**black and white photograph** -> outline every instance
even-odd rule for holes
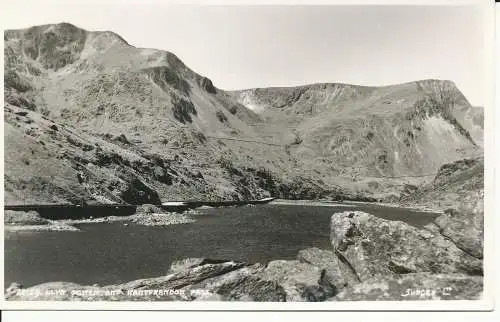
[[[488,173],[492,104],[487,52],[491,6],[483,0],[465,5],[359,5],[337,4],[309,5],[189,5],[150,3],[9,1],[1,17],[4,31],[3,90],[3,305],[30,308],[49,302],[54,309],[67,305],[111,305],[123,302],[157,308],[223,307],[226,303],[244,303],[323,302],[312,308],[327,310],[351,303],[385,303],[397,311],[396,303],[485,303],[487,290],[485,262],[495,254],[486,251],[488,218],[495,210],[488,206]]]

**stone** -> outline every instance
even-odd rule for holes
[[[185,260],[192,265],[184,265],[182,269],[173,272],[165,276],[135,280],[124,284],[101,286],[94,285],[90,286],[67,282],[51,282],[41,284],[24,289],[21,285],[14,283],[6,290],[6,300],[36,300],[73,301],[77,300],[90,301],[97,300],[116,301],[120,300],[149,301],[160,300],[164,301],[173,300],[192,300],[197,298],[190,296],[189,290],[182,289],[188,286],[199,283],[206,279],[213,278],[241,268],[248,265],[240,262],[224,261],[205,259]],[[214,292],[205,292],[200,294],[201,298],[220,299]],[[254,289],[261,288],[262,284],[255,284]]]
[[[302,263],[297,260],[276,260],[268,263],[267,267],[258,275],[265,280],[277,282],[286,291],[286,301],[323,301],[335,294],[336,288],[328,282],[325,277],[325,270],[307,263]]]
[[[18,291],[24,287],[19,283],[13,282],[15,283],[11,283],[11,284],[5,291],[5,298],[8,299],[17,295]]]
[[[282,286],[275,281],[264,280],[259,274],[265,269],[265,265],[256,264],[250,266],[244,267],[219,276],[214,277],[188,287],[184,289],[189,291],[192,297],[197,300],[203,299],[212,300],[237,301],[263,301],[282,302],[286,300],[286,293]]]
[[[439,273],[460,273],[472,275],[482,275],[482,261],[461,250],[453,242],[441,235],[432,231],[419,229],[399,221],[388,221],[363,212],[341,212],[333,215],[331,221],[331,239],[334,251],[340,262],[342,271],[349,281],[363,282],[371,278],[376,277],[422,272]]]
[[[299,251],[297,256],[297,260],[302,263],[307,263],[325,270],[325,275],[324,277],[329,284],[335,287],[335,293],[340,291],[348,284],[344,277],[340,268],[339,260],[332,251],[328,250],[324,250],[314,247]]]
[[[201,88],[202,88],[209,93],[214,94],[218,93],[215,87],[210,79],[205,77],[202,77],[200,84]]]
[[[130,142],[124,134],[120,134],[120,135],[114,138],[114,140],[120,142],[124,144],[130,144]]]
[[[185,270],[206,264],[214,264],[226,262],[223,260],[218,260],[203,258],[186,258],[180,260],[174,261],[171,265],[169,272],[172,273],[180,272]]]
[[[394,300],[398,301],[413,300],[476,300],[481,298],[483,290],[483,279],[479,276],[471,276],[460,274],[442,274],[420,273],[409,274],[384,278],[376,277],[367,280],[362,283],[349,287],[330,300],[335,301],[374,301],[381,300],[385,301]]]
[[[458,211],[452,209],[445,211],[445,213],[434,220],[435,225],[439,228],[441,234],[455,243],[459,248],[473,256],[480,259],[483,259],[484,237],[484,208],[482,196],[478,196],[475,200],[475,202],[464,202]]]
[[[208,264],[203,261],[198,264],[162,277],[142,279],[133,281],[123,284],[123,288],[128,289],[144,289],[142,288],[151,289],[179,289],[192,284],[198,283],[208,278],[218,276],[240,268],[246,266],[247,264],[240,262],[226,261],[222,262],[216,261],[208,261]]]

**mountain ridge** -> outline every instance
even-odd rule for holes
[[[39,195],[42,201],[50,197],[42,191],[50,176],[57,179],[52,192],[68,202],[78,197],[105,202],[143,202],[145,197],[164,200],[191,198],[212,199],[246,199],[273,196],[288,198],[379,198],[399,192],[407,180],[374,180],[378,176],[416,176],[438,170],[442,164],[473,156],[482,152],[482,111],[474,109],[452,81],[427,80],[380,87],[372,87],[338,83],[321,83],[299,86],[226,91],[215,86],[210,79],[191,70],[173,53],[161,50],[135,47],[113,32],[87,31],[67,23],[5,31],[5,87],[6,156],[7,196],[14,201],[22,194]],[[59,163],[67,170],[39,172],[46,167],[43,162]],[[27,154],[14,152],[24,147],[33,149]],[[256,142],[273,143],[268,146]],[[43,154],[45,161],[37,160]]]

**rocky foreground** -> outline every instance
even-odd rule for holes
[[[131,300],[145,301],[194,300],[239,301],[338,301],[361,300],[469,300],[481,298],[483,287],[483,243],[482,239],[483,213],[477,206],[445,213],[423,229],[419,229],[402,222],[385,220],[363,212],[346,212],[334,214],[331,219],[331,250],[311,248],[300,251],[295,260],[277,260],[264,264],[253,264],[231,261],[190,258],[172,264],[168,274],[160,277],[137,280],[122,284],[102,286],[96,285],[90,286],[64,282],[51,282],[25,288],[18,284],[12,284],[6,291],[6,299],[11,300],[59,300],[108,301]]]

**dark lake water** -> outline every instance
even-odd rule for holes
[[[195,223],[158,227],[150,227],[131,224],[125,227],[121,222],[84,224],[76,225],[82,230],[78,232],[10,232],[5,234],[4,270],[6,287],[12,282],[19,282],[25,286],[29,286],[50,281],[68,281],[84,284],[113,284],[143,278],[165,275],[173,261],[189,257],[203,257],[251,262],[265,262],[277,259],[294,259],[299,250],[311,247],[330,249],[329,229],[330,219],[333,213],[348,210],[364,210],[386,219],[404,221],[415,226],[422,226],[432,221],[435,215],[394,208],[387,208],[379,206],[355,205],[344,207],[277,205],[268,204],[251,207],[220,208],[200,210],[200,214],[195,216]]]

